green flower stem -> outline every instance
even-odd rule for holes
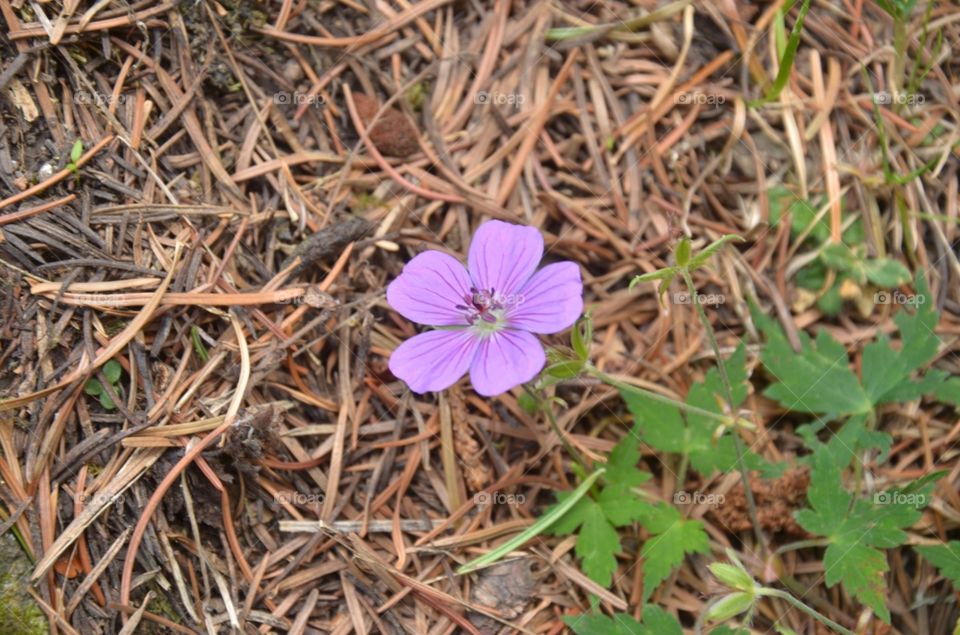
[[[764,596],[775,597],[786,601],[809,616],[814,618],[835,631],[844,635],[855,635],[852,631],[840,625],[814,609],[808,606],[790,594],[780,590],[763,587],[758,590],[758,594]]]
[[[590,375],[616,388],[641,393],[652,400],[678,408],[682,411],[714,420],[727,427],[732,427],[742,422],[737,418],[708,411],[642,388],[622,382],[601,371],[588,362],[584,369]]]
[[[538,409],[544,412],[554,432],[558,437],[567,451],[574,459],[582,469],[582,473],[586,474],[590,472],[589,464],[578,450],[571,444],[566,435],[559,426],[549,400],[545,399],[539,392],[526,383],[522,385],[527,394],[536,401]]]
[[[827,547],[830,543],[829,539],[811,539],[797,541],[783,545],[776,549],[775,553],[778,555],[791,551],[814,547]]]
[[[688,269],[682,269],[681,273],[698,316],[707,334],[712,349],[717,361],[718,372],[724,391],[724,396],[731,414],[734,412],[735,408],[732,390],[716,337],[714,330],[699,300],[698,293]],[[749,473],[745,465],[743,443],[735,429],[732,434],[737,456],[737,463],[740,474],[748,512],[762,554],[766,554],[768,550],[765,538],[757,516],[755,500],[750,486]]]

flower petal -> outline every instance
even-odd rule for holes
[[[439,251],[431,250],[419,254],[407,263],[398,277],[388,286],[386,294],[388,302],[396,311],[411,321],[425,325],[440,326],[467,325],[467,321],[462,311],[455,309],[456,305],[464,304],[464,296],[468,294],[472,283],[464,266],[453,257]]]
[[[542,257],[543,251],[543,238],[536,228],[492,220],[481,225],[475,233],[468,253],[468,266],[472,280],[479,289],[485,290],[494,289],[498,295],[510,296],[517,293],[534,272]]]
[[[476,334],[465,328],[453,330],[432,330],[417,335],[403,342],[392,354],[389,360],[389,369],[397,377],[403,380],[413,392],[420,393],[443,390],[457,382],[469,368],[478,350],[480,341]]]
[[[485,396],[495,396],[534,378],[543,367],[546,360],[544,349],[536,337],[527,332],[507,329],[493,333],[483,338],[470,369],[471,382],[478,393]]]
[[[508,326],[540,334],[550,334],[559,332],[571,326],[579,318],[583,311],[583,288],[579,266],[573,262],[567,261],[548,265],[532,276],[517,295],[517,303],[507,316]]]

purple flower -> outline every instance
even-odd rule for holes
[[[578,264],[568,261],[548,265],[536,272],[543,253],[543,238],[535,228],[489,220],[480,226],[469,249],[467,269],[455,258],[438,251],[426,251],[413,258],[387,289],[387,300],[394,309],[411,321],[439,328],[417,335],[402,343],[393,353],[389,361],[389,369],[416,393],[442,390],[452,385],[469,370],[475,391],[485,396],[494,396],[535,377],[545,364],[544,348],[533,334],[553,334],[570,327],[583,312],[582,283]]]

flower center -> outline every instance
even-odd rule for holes
[[[496,293],[494,289],[479,289],[471,287],[470,292],[463,296],[464,304],[457,304],[456,308],[462,312],[468,324],[483,332],[492,332],[500,329],[504,324],[507,305],[507,299]]]

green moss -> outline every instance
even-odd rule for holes
[[[0,633],[7,635],[42,635],[48,632],[48,623],[43,613],[27,592],[32,565],[11,533],[0,536],[0,560],[4,565],[0,570]]]

